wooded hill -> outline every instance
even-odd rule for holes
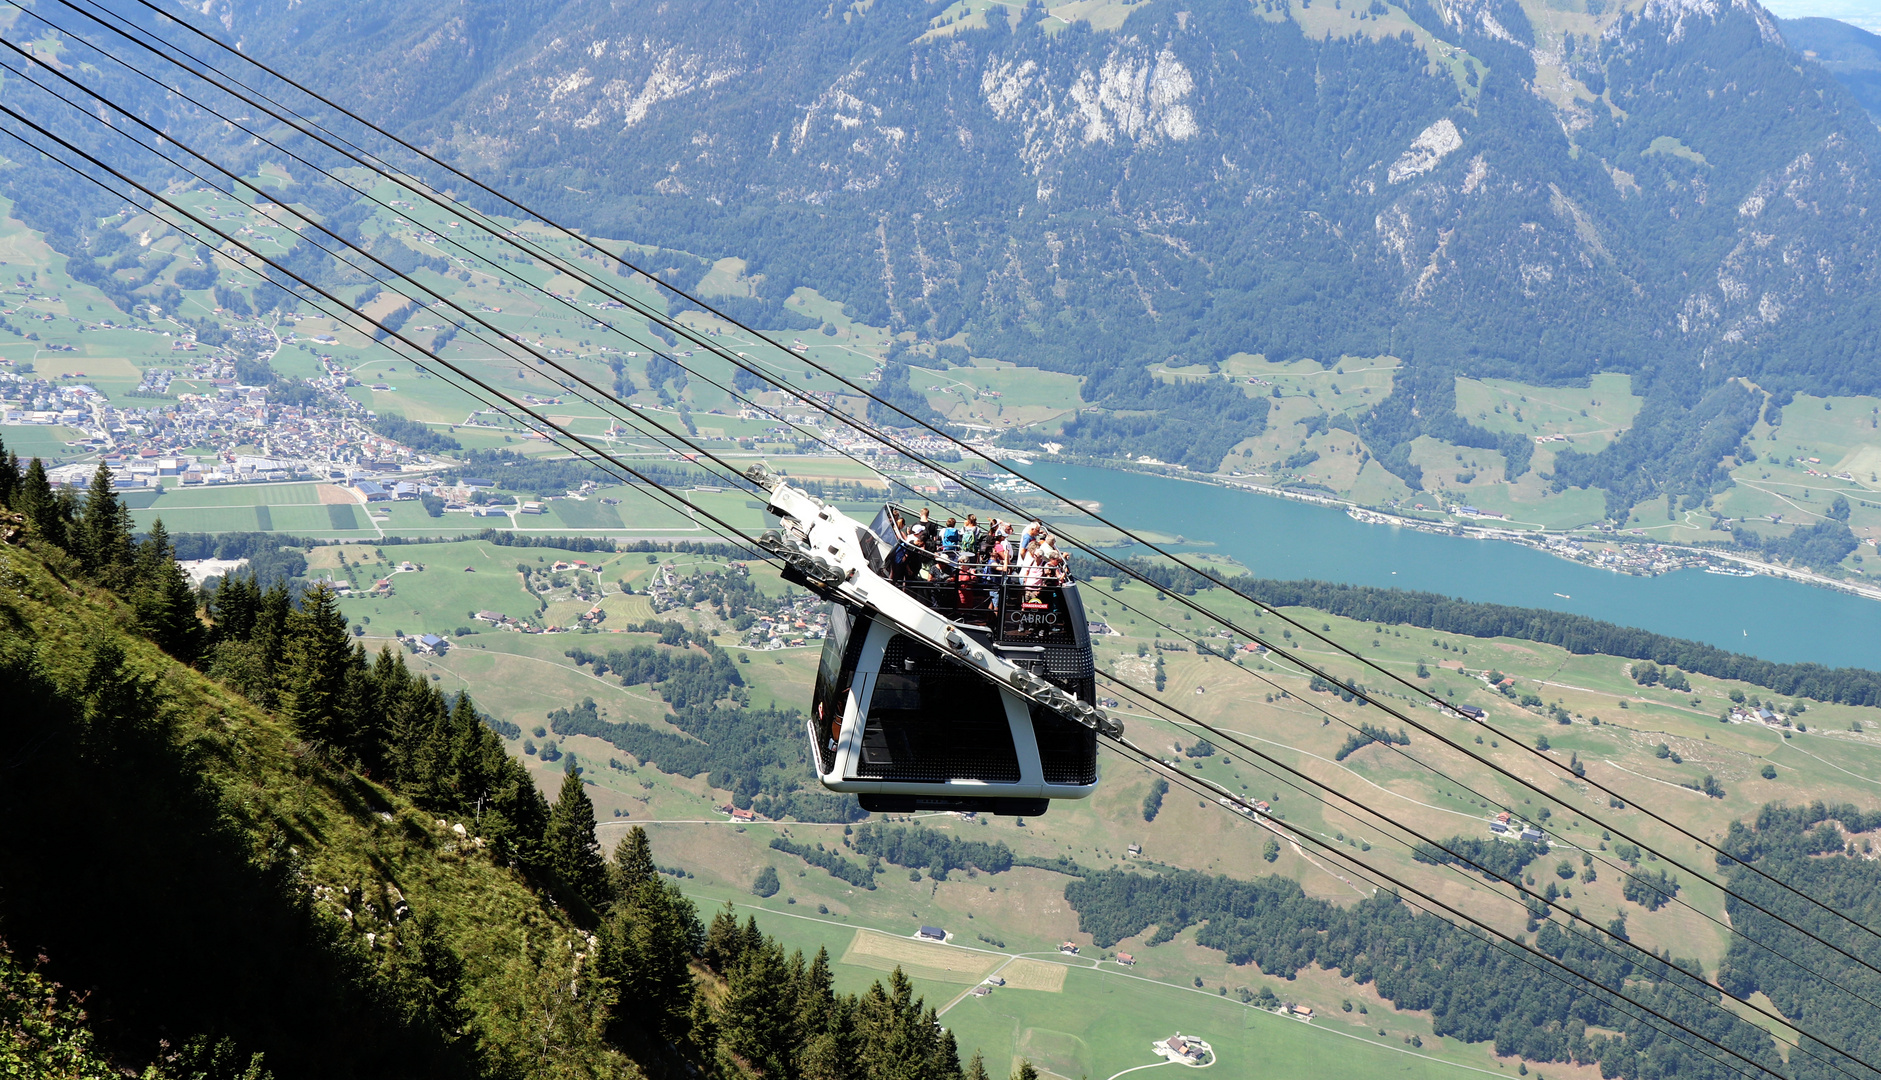
[[[159,528],[138,543],[103,471],[86,496],[51,491],[36,460],[23,473],[9,457],[0,474],[0,680],[10,698],[0,736],[0,939],[17,951],[0,960],[0,1063],[20,1062],[25,1075],[99,1075],[102,1067],[205,1080],[382,1075],[639,1076],[963,1077],[957,1048],[900,975],[858,997],[833,992],[826,957],[788,956],[753,925],[706,924],[657,870],[644,833],[636,829],[608,860],[595,843],[593,805],[574,771],[550,804],[463,694],[449,701],[392,652],[369,658],[352,640],[324,588],[292,601],[285,587],[232,581],[202,610]]]

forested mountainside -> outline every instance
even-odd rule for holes
[[[1752,0],[1526,3],[1515,0],[1207,0],[1096,5],[1103,29],[1030,7],[1004,18],[917,0],[846,5],[544,1],[523,4],[222,0],[177,11],[547,211],[600,234],[665,246],[656,268],[689,287],[722,255],[746,258],[759,296],[736,298],[738,313],[778,325],[790,290],[811,285],[868,321],[937,340],[958,335],[976,353],[1083,375],[1086,411],[1064,433],[1073,449],[1136,451],[1206,469],[1266,419],[1250,387],[1157,381],[1149,364],[1215,364],[1240,351],[1276,358],[1395,354],[1407,359],[1392,396],[1357,426],[1372,455],[1417,486],[1407,447],[1420,434],[1504,453],[1511,475],[1527,469],[1524,449],[1455,416],[1454,374],[1572,383],[1600,371],[1632,372],[1647,403],[1634,430],[1597,456],[1563,453],[1557,483],[1607,488],[1614,510],[1661,491],[1702,502],[1765,399],[1729,381],[1740,376],[1773,393],[1875,391],[1881,236],[1872,217],[1881,134],[1842,85],[1794,50]],[[21,169],[11,183],[22,218],[54,232],[66,195]],[[215,126],[119,72],[105,75],[177,129],[208,138]],[[331,214],[311,182],[304,202]]]
[[[49,488],[41,461],[0,456],[0,682],[8,693],[0,750],[0,1071],[7,1075],[212,1080],[400,1075],[579,1077],[741,1075],[962,1080],[956,1044],[899,970],[861,995],[836,993],[827,954],[806,959],[724,912],[708,924],[657,867],[645,831],[635,828],[608,859],[595,841],[595,809],[573,759],[552,805],[464,693],[446,695],[389,649],[372,659],[353,641],[328,589],[292,598],[285,585],[230,580],[205,607],[182,574],[160,523],[138,541],[103,469],[84,499]]]
[[[1866,392],[1881,384],[1877,339],[1876,129],[1842,86],[1790,48],[1769,16],[1749,0],[1522,5],[1512,0],[1139,4],[1112,30],[1061,22],[1036,5],[1008,24],[913,0],[854,5],[572,3],[516,6],[232,2],[211,11],[244,45],[586,228],[704,254],[745,256],[769,301],[810,284],[873,321],[943,339],[964,330],[974,351],[1086,375],[1088,403],[1174,415],[1210,417],[1226,388],[1157,389],[1143,368],[1151,362],[1215,363],[1240,350],[1274,357],[1401,354],[1411,367],[1362,433],[1377,457],[1414,481],[1403,447],[1420,432],[1483,448],[1499,441],[1454,418],[1450,375],[1464,373],[1560,383],[1615,369],[1636,372],[1650,402],[1637,436],[1561,471],[1563,482],[1604,486],[1629,505],[1647,484],[1700,500],[1760,404],[1725,383],[1743,375],[1769,391]],[[1213,468],[1228,435],[1135,422],[1131,433],[1167,459]],[[1103,422],[1084,420],[1070,439],[1114,437]]]
[[[1780,19],[1780,31],[1790,44],[1820,65],[1851,91],[1857,100],[1881,123],[1881,35],[1829,18]]]

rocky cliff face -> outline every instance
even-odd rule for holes
[[[1241,350],[1279,356],[1398,353],[1417,365],[1554,382],[1608,369],[1678,377],[1687,398],[1734,374],[1801,389],[1881,390],[1873,307],[1881,249],[1873,218],[1877,131],[1841,88],[1799,57],[1753,0],[1573,0],[1548,4],[1498,0],[1205,0],[1135,3],[1069,26],[1037,9],[981,27],[920,0],[845,5],[568,1],[510,5],[216,2],[207,12],[256,55],[279,62],[582,226],[708,254],[747,256],[772,302],[800,283],[843,299],[863,317],[941,338],[966,329],[979,350],[1095,376],[1090,398],[1151,360],[1212,363]]]

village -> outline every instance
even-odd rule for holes
[[[151,398],[151,405],[117,405],[77,375],[50,381],[37,378],[26,364],[0,371],[0,422],[11,425],[64,425],[84,434],[70,444],[73,450],[97,459],[60,467],[50,475],[54,483],[87,484],[99,460],[110,469],[119,489],[315,479],[352,483],[356,478],[440,468],[430,457],[372,431],[368,410],[341,393],[347,377],[337,373],[309,383],[305,392],[292,395],[300,405],[271,401],[268,387],[239,385],[227,360],[211,360],[181,370],[149,369],[140,387],[124,399]],[[179,394],[173,402],[164,395],[179,378],[202,384],[204,392]]]

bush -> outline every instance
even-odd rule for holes
[[[1642,905],[1650,911],[1655,911],[1676,896],[1678,885],[1677,879],[1668,874],[1662,869],[1629,871],[1624,880],[1622,890],[1625,899]]]
[[[767,865],[757,875],[752,885],[752,892],[761,898],[769,898],[778,892],[781,886],[779,876],[774,867]]]
[[[1152,782],[1150,791],[1143,800],[1142,807],[1142,818],[1147,822],[1153,821],[1159,813],[1169,785],[1166,780],[1157,776]]]
[[[1767,763],[1762,766],[1759,774],[1765,779],[1775,779],[1777,775],[1776,770],[1773,765]]]

